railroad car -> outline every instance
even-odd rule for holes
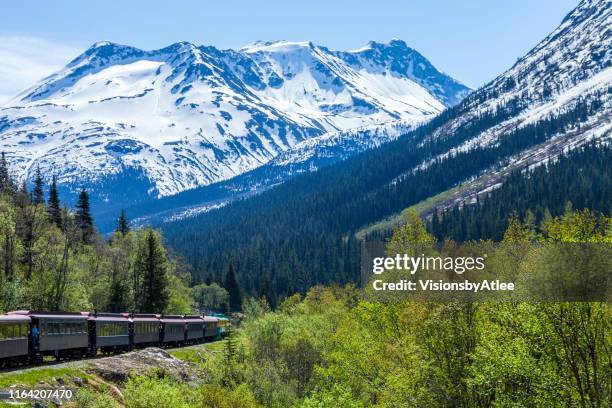
[[[230,320],[226,317],[222,316],[217,316],[218,320],[219,334],[221,338],[223,338],[227,336],[227,332],[229,328],[230,324]]]
[[[89,353],[89,340],[87,320],[89,318],[81,313],[61,312],[23,311],[18,311],[14,312],[9,312],[9,315],[18,315],[30,317],[30,339],[31,354],[37,360],[42,360],[42,356],[53,355],[56,359],[69,358],[78,358]],[[38,339],[32,339],[31,332],[31,328],[36,326],[39,331]]]
[[[28,362],[29,352],[29,329],[31,320],[30,317],[21,315],[0,315],[0,366],[3,367],[19,364],[23,364]]]
[[[218,325],[219,319],[215,317],[211,316],[203,316],[204,326],[204,336],[206,340],[218,339],[220,335],[219,331],[219,327]]]
[[[186,326],[185,319],[179,315],[161,315],[159,320],[161,324],[161,329],[160,333],[162,346],[165,347],[175,346],[184,344],[186,335]]]
[[[188,315],[184,316],[186,327],[185,340],[184,338],[185,343],[190,344],[196,344],[202,342],[204,339],[204,321],[202,317],[197,315]]]
[[[159,347],[162,341],[161,336],[161,327],[159,315],[155,314],[134,314],[131,318],[133,340],[132,341],[133,347],[140,348],[151,346]]]
[[[93,313],[89,313],[85,312],[88,318],[88,330],[89,336],[90,354],[96,355],[98,351],[105,353],[113,353],[127,351],[131,349],[130,334],[130,322],[127,316],[117,313],[99,313],[94,311]]]

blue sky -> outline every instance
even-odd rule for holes
[[[579,0],[419,0],[380,0],[376,1],[338,0],[281,1],[277,0],[170,1],[152,0],[145,1],[109,0],[103,2],[59,0],[33,3],[21,0],[3,2],[0,24],[0,103],[45,76],[58,69],[96,41],[107,40],[147,49],[157,49],[180,40],[226,48],[237,48],[257,40],[307,40],[339,50],[359,48],[370,40],[386,42],[393,38],[402,39],[429,59],[436,67],[472,87],[482,85],[510,66],[560,23],[563,17],[577,4]]]

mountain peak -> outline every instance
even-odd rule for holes
[[[294,50],[305,49],[310,49],[314,47],[313,43],[309,41],[297,41],[277,40],[272,41],[257,41],[244,47],[240,48],[240,51],[249,53],[258,52],[289,52]]]
[[[404,40],[394,38],[389,41],[390,42],[385,43],[381,43],[373,41],[370,41],[370,44],[375,47],[384,48],[396,48],[407,49],[411,49]]]
[[[393,38],[388,42],[384,43],[384,42],[370,41],[364,46],[347,52],[354,53],[358,53],[366,51],[392,48],[396,49],[400,49],[408,51],[412,51],[413,49],[409,47],[405,41],[397,38]]]
[[[118,58],[125,58],[129,56],[134,56],[143,54],[143,51],[137,48],[108,41],[99,41],[95,43],[84,52],[68,64],[69,67],[81,64],[83,61],[88,60],[90,63],[95,61],[100,64],[105,64]]]

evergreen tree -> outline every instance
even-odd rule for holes
[[[230,324],[226,332],[226,337],[224,355],[223,374],[221,380],[224,386],[228,387],[232,387],[236,386],[237,374],[236,360],[237,350],[237,346],[234,332]]]
[[[7,193],[11,194],[14,190],[14,185],[9,173],[8,166],[4,151],[0,155],[0,193]]]
[[[154,312],[159,313],[165,311],[168,305],[168,264],[164,250],[159,239],[153,230],[149,230],[146,234],[137,256],[135,270],[136,274],[142,277],[142,282],[139,308],[141,312],[152,313]]]
[[[120,279],[115,272],[111,276],[111,281],[109,293],[109,311],[114,313],[118,313],[127,310],[129,306],[128,302],[128,298],[129,290],[127,285],[125,281]]]
[[[56,178],[54,174],[50,188],[48,205],[47,209],[49,217],[49,220],[55,224],[60,228],[62,227],[61,210],[57,186]]]
[[[228,291],[229,295],[229,305],[230,311],[240,311],[242,308],[242,300],[240,287],[239,287],[232,264],[230,263],[225,279],[225,283],[224,288]]]
[[[76,206],[77,212],[76,210],[75,220],[78,227],[80,228],[81,232],[82,241],[85,243],[89,243],[93,234],[93,219],[90,212],[89,196],[86,190],[82,189],[79,195],[78,201]]]
[[[40,204],[44,204],[44,193],[43,189],[44,183],[39,166],[37,166],[34,179],[34,186],[32,192],[32,203],[36,205]]]
[[[129,222],[126,215],[124,210],[122,209],[119,217],[117,221],[117,226],[115,231],[121,233],[122,235],[126,235],[130,232]]]

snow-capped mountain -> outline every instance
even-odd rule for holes
[[[553,136],[542,143],[536,143],[521,151],[506,158],[487,170],[475,175],[445,199],[427,211],[425,215],[462,203],[475,200],[476,196],[499,187],[510,172],[530,168],[548,163],[562,153],[592,141],[609,143],[612,136],[612,20],[612,2],[608,0],[584,0],[567,15],[558,27],[512,67],[484,87],[476,91],[468,97],[449,115],[449,119],[429,135],[424,141],[456,136],[461,130],[478,123],[482,118],[489,114],[491,124],[482,124],[482,130],[473,132],[473,136],[465,139],[454,137],[457,141],[444,153],[428,158],[413,170],[424,169],[437,161],[451,159],[458,154],[478,149],[495,149],[514,138],[519,138],[520,131],[537,125],[546,130],[553,129]],[[571,126],[560,127],[557,122],[570,122]]]
[[[281,41],[254,44],[235,51],[181,42],[153,52],[107,42],[98,42],[62,69],[19,95],[0,109],[0,149],[6,152],[19,176],[30,178],[38,165],[45,175],[57,174],[60,185],[73,190],[85,185],[94,191],[94,198],[120,205],[148,198],[166,196],[188,189],[224,180],[258,167],[307,140],[328,133],[399,120],[406,123],[420,122],[455,104],[470,92],[468,88],[435,69],[424,57],[401,41],[394,40],[387,44],[371,43],[359,50],[340,52],[312,44]]]

